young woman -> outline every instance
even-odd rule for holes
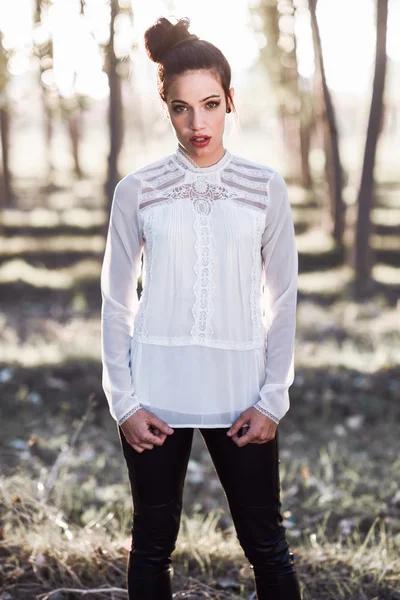
[[[125,176],[115,188],[101,276],[103,387],[117,428],[129,474],[133,503],[132,546],[127,567],[127,585],[130,600],[171,600],[170,563],[180,525],[184,481],[195,427],[201,432],[224,490],[240,544],[253,568],[258,599],[297,600],[301,597],[297,574],[282,523],[279,470],[278,424],[289,408],[288,388],[293,383],[298,261],[292,217],[285,181],[275,169],[232,153],[222,145],[226,114],[235,111],[230,66],[218,47],[188,32],[189,20],[183,17],[174,24],[162,17],[145,32],[146,52],[158,65],[158,90],[178,140],[176,151]],[[143,291],[139,302],[136,288],[144,252]]]

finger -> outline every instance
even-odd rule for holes
[[[161,442],[162,443],[158,445],[160,445],[164,444],[167,434],[163,433],[156,427],[150,427],[150,430]]]
[[[263,439],[259,442],[262,443],[266,443],[273,440],[275,437],[275,433],[273,433],[268,435],[267,439]]]
[[[165,440],[167,436],[167,434],[161,432],[155,433],[157,432],[152,432],[156,437],[164,443]]]
[[[253,434],[250,428],[244,431],[246,431],[246,433],[239,438],[237,444],[240,448],[241,447],[253,441],[258,438]]]
[[[228,429],[227,435],[232,436],[236,435],[237,433],[245,423],[247,419],[241,415],[238,418],[233,424],[229,430]]]
[[[159,430],[165,434],[169,435],[173,433],[174,432],[173,428],[169,427],[169,425],[154,415],[151,415],[150,419],[150,423],[152,427],[158,428]]]
[[[163,442],[164,442],[167,436],[168,435],[162,432],[157,428],[156,428],[151,432],[157,437]]]
[[[151,443],[152,444],[158,446],[162,446],[165,440],[166,436],[164,434],[164,438],[163,438],[156,436],[154,437],[154,441],[152,438]]]
[[[138,451],[136,452],[142,453],[144,450],[144,448],[141,448],[139,445],[135,444],[131,444],[131,445],[135,451]]]
[[[151,449],[155,446],[154,445],[151,439],[145,434],[141,436],[137,436],[136,435],[134,444],[139,447],[143,449]],[[130,444],[133,445],[133,443]],[[159,438],[154,438],[157,439]]]
[[[247,430],[248,429],[243,426],[231,439],[237,444],[237,443],[244,435]]]
[[[149,450],[153,449],[154,445],[150,443],[142,442],[139,444],[141,448],[145,449],[149,449]]]
[[[142,438],[140,442],[141,446],[145,443],[161,446],[163,444],[163,440],[159,439],[161,438],[155,435],[149,430],[146,433]]]

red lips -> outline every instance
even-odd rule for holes
[[[208,136],[202,136],[205,138],[201,141],[197,141],[196,137],[194,137],[190,138],[190,142],[194,147],[199,148],[203,148],[207,146],[210,142],[210,139],[212,139]]]

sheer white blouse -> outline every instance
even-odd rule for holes
[[[174,427],[229,427],[242,412],[252,405],[278,424],[289,408],[289,389],[294,379],[294,346],[296,322],[298,259],[291,209],[285,180],[275,169],[234,154],[227,149],[219,161],[209,167],[199,167],[178,144],[176,151],[125,176],[115,188],[101,273],[101,327],[102,383],[112,417],[120,424],[142,407]],[[143,253],[142,293],[139,300],[137,290]]]

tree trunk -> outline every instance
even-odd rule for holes
[[[114,24],[118,9],[118,0],[111,0],[111,11],[110,36],[106,59],[106,70],[108,75],[110,92],[109,107],[109,119],[110,149],[108,157],[108,174],[106,186],[107,197],[111,203],[114,189],[120,178],[118,170],[118,159],[122,144],[122,99],[121,80],[117,70],[118,61],[115,54],[114,47]]]
[[[11,182],[11,174],[9,166],[9,111],[6,92],[6,88],[8,81],[8,55],[4,48],[2,43],[3,35],[0,30],[0,96],[2,98],[0,106],[0,130],[1,140],[2,162],[2,171],[0,174],[0,204],[5,207],[13,206],[14,198]]]
[[[0,107],[0,128],[1,138],[2,160],[2,171],[0,180],[1,182],[1,205],[4,207],[11,207],[13,204],[14,198],[11,185],[11,175],[9,167],[9,113],[7,107]]]
[[[301,171],[302,177],[301,186],[306,189],[311,189],[313,184],[310,169],[309,159],[311,147],[311,142],[314,125],[313,126],[314,119],[314,115],[309,91],[300,90],[301,111],[300,116],[300,142],[301,162],[302,166]]]
[[[80,132],[81,118],[80,109],[78,106],[67,118],[67,122],[69,135],[71,143],[71,149],[74,163],[74,167],[75,173],[78,179],[81,179],[82,175],[82,171],[80,163],[79,143],[80,139]]]
[[[46,180],[46,188],[50,191],[54,185],[54,167],[52,155],[53,122],[53,114],[49,102],[48,94],[44,86],[41,83],[43,113],[44,115],[44,134],[45,138],[46,160],[47,173]]]
[[[46,154],[46,181],[45,185],[48,192],[54,189],[54,168],[52,154],[53,122],[53,107],[54,101],[43,80],[43,76],[47,69],[52,68],[53,62],[53,42],[51,37],[44,45],[38,45],[34,47],[35,53],[39,59],[38,80],[41,90],[41,98],[44,120],[44,139]],[[36,27],[42,23],[42,7],[45,3],[40,0],[36,0],[34,6],[33,22]]]
[[[327,85],[320,36],[316,13],[317,0],[309,0],[315,57],[316,77],[316,88],[317,104],[320,108],[320,113],[326,158],[326,172],[329,194],[327,230],[332,234],[337,244],[343,245],[345,207],[342,196],[343,178],[339,150],[338,134],[334,109],[329,89]]]
[[[259,62],[267,72],[276,102],[276,111],[282,131],[283,140],[288,164],[290,164],[293,178],[309,187],[311,177],[309,168],[308,157],[309,144],[307,142],[307,132],[309,125],[306,99],[299,89],[296,38],[294,32],[294,21],[296,8],[292,0],[287,1],[281,12],[276,0],[263,0],[250,11],[262,19],[262,33],[267,37],[267,45],[260,50]],[[284,14],[287,19],[292,19],[292,29],[285,34],[291,36],[293,44],[284,47],[281,43],[282,34],[279,23]]]
[[[357,202],[358,208],[354,251],[355,287],[354,291],[357,298],[361,296],[371,287],[372,255],[372,250],[370,246],[371,224],[371,213],[374,191],[374,170],[377,146],[382,123],[383,109],[383,98],[385,85],[386,67],[386,47],[388,4],[388,0],[377,0],[377,22],[376,55],[372,97],[369,117],[361,179]]]

